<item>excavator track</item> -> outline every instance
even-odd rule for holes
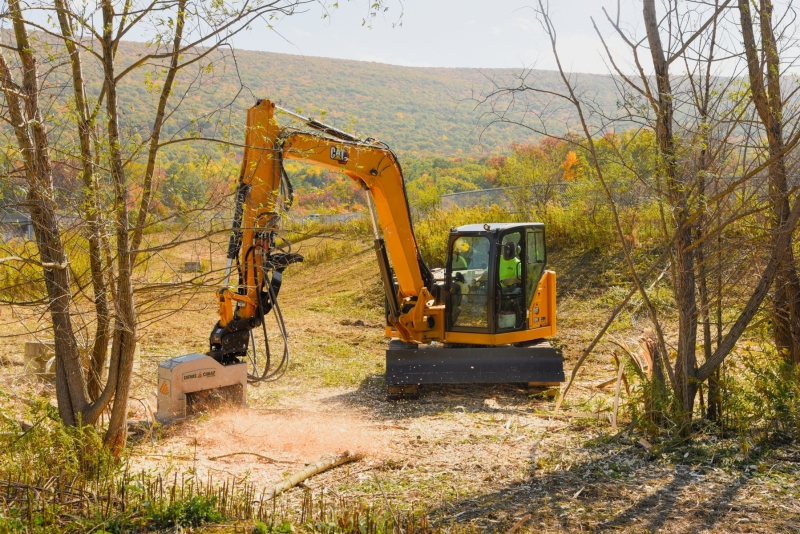
[[[553,347],[549,342],[543,341],[528,343],[524,345],[482,346],[417,345],[404,343],[399,340],[392,340],[386,353],[386,381],[390,397],[409,397],[417,394],[419,386],[430,384],[506,383],[535,384],[561,383],[565,380],[561,349]]]

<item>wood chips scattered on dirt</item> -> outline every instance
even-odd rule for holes
[[[383,381],[383,339],[378,272],[368,244],[353,255],[287,275],[281,295],[294,360],[282,381],[249,388],[249,408],[227,408],[195,416],[160,430],[132,447],[131,468],[167,472],[192,472],[199,476],[244,478],[265,485],[324,455],[349,451],[366,453],[365,460],[318,475],[305,483],[313,490],[325,490],[344,498],[359,498],[409,508],[424,506],[439,521],[473,523],[478,530],[504,531],[530,513],[520,532],[548,532],[602,530],[634,532],[798,532],[800,513],[800,454],[796,445],[742,449],[737,438],[723,441],[701,436],[691,444],[663,453],[636,444],[642,436],[615,435],[606,419],[549,418],[554,402],[512,385],[425,387],[419,400],[386,402]],[[143,416],[142,402],[155,409],[155,367],[163,358],[205,350],[208,333],[216,318],[211,292],[192,299],[179,314],[158,320],[141,331],[142,360],[133,387],[139,402],[131,405],[134,417]],[[567,371],[608,313],[589,277],[574,274],[581,259],[567,258],[559,275],[559,338],[567,359]],[[568,404],[568,410],[606,413],[613,393],[592,387],[616,376],[609,352],[602,348],[580,375]],[[0,339],[9,364],[0,368],[4,388],[25,394],[52,393],[52,387],[22,376],[22,337]],[[5,306],[0,315],[8,333],[24,333]],[[614,335],[634,337],[639,326],[631,318],[632,325]],[[551,255],[559,270],[557,252]]]

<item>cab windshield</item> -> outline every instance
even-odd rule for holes
[[[488,238],[479,236],[463,236],[454,241],[451,250],[451,270],[452,274],[450,298],[451,320],[454,327],[475,327],[484,328],[488,327],[487,291],[488,271],[490,244]]]

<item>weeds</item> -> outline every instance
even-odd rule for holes
[[[305,532],[356,534],[466,532],[460,527],[433,527],[426,514],[418,510],[399,511],[389,505],[370,505],[356,499],[334,498],[324,492],[304,491],[299,508],[290,505],[297,498],[287,494],[275,500],[265,498],[266,491],[243,479],[230,479],[219,482],[212,479],[201,480],[190,472],[174,473],[168,478],[159,473],[131,473],[125,460],[115,460],[102,444],[102,439],[93,427],[65,427],[59,423],[53,407],[43,399],[37,399],[24,414],[3,413],[0,443],[0,534],[15,532],[39,533],[52,532],[171,532],[213,524],[250,525],[246,531],[274,533]],[[26,431],[21,431],[15,415],[34,421]]]
[[[365,250],[368,246],[364,241],[357,239],[348,239],[346,240],[326,240],[313,247],[301,251],[304,257],[303,262],[297,266],[300,269],[307,269],[328,262],[354,255]]]
[[[725,428],[740,435],[743,442],[748,438],[761,440],[788,439],[795,437],[800,429],[800,366],[790,366],[773,351],[749,350],[738,358],[734,358],[726,366],[725,376],[721,385],[723,393],[723,423]]]
[[[217,499],[215,495],[210,498],[200,495],[194,495],[187,499],[175,499],[164,508],[158,508],[151,513],[149,523],[150,528],[161,529],[180,527],[196,527],[209,522],[220,522],[224,519],[217,508]]]
[[[721,393],[722,417],[713,421],[707,419],[701,402],[695,403],[695,416],[691,436],[681,435],[680,421],[686,420],[679,411],[679,407],[670,388],[657,386],[652,380],[640,379],[634,384],[623,409],[631,421],[630,427],[657,441],[651,454],[656,455],[698,446],[713,449],[707,456],[721,458],[748,458],[751,450],[759,450],[794,440],[800,431],[800,366],[790,366],[772,350],[750,350],[732,356],[725,362],[725,372],[720,383]],[[629,378],[635,374],[628,371]],[[697,395],[704,395],[702,389]]]
[[[339,239],[355,239],[361,237],[367,237],[372,235],[372,229],[371,224],[367,217],[363,217],[343,222],[328,223],[308,222],[299,222],[287,221],[284,225],[283,233],[288,241],[294,244],[300,243],[307,239],[315,237],[326,237],[335,236]]]

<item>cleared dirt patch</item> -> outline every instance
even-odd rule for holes
[[[184,470],[190,467],[200,477],[225,475],[240,478],[245,477],[254,482],[265,485],[278,479],[287,471],[293,471],[324,456],[351,452],[364,454],[369,463],[385,460],[391,437],[372,422],[352,410],[335,408],[310,401],[301,408],[293,407],[273,409],[227,407],[189,418],[163,429],[163,439],[154,444],[138,447],[132,460],[136,466],[161,472],[169,472],[173,466]]]
[[[297,462],[312,461],[325,454],[350,452],[359,452],[371,456],[382,455],[383,436],[359,417],[349,413],[328,411],[324,413],[296,410],[267,410],[241,409],[226,411],[212,415],[207,422],[197,429],[196,438],[199,444],[208,455],[215,456],[237,451],[251,451]]]
[[[604,531],[640,532],[795,532],[800,510],[800,453],[796,443],[754,446],[734,436],[724,440],[700,433],[694,441],[668,451],[647,450],[638,444],[639,435],[613,432],[608,421],[614,389],[595,387],[617,376],[612,354],[616,346],[602,343],[581,371],[559,417],[548,417],[555,402],[514,385],[425,386],[418,401],[387,402],[383,380],[385,343],[381,286],[371,247],[364,247],[308,268],[288,270],[280,298],[288,329],[292,360],[286,375],[279,381],[248,388],[249,409],[223,409],[197,414],[131,445],[131,472],[146,469],[169,480],[196,477],[221,482],[245,479],[262,488],[309,463],[346,450],[365,453],[364,460],[317,475],[304,483],[313,492],[404,509],[424,507],[435,520],[473,524],[476,531],[506,531],[521,518],[530,515],[520,532]],[[148,311],[153,319],[140,330],[141,370],[134,375],[131,418],[146,418],[145,402],[155,409],[156,365],[165,358],[206,350],[208,332],[216,319],[215,301],[211,287],[186,299],[166,298]],[[608,315],[621,286],[606,286],[586,257],[553,253],[551,261],[559,276],[559,342],[564,348],[567,372]],[[30,315],[24,329],[8,307],[0,307],[0,323],[7,327],[0,344],[10,363],[0,369],[0,382],[17,396],[53,395],[52,385],[26,377],[22,371],[22,342],[44,325],[39,316]],[[640,307],[632,306],[611,329],[617,339],[634,341],[648,323]],[[299,507],[305,487],[285,493],[287,506]],[[562,414],[586,412],[584,420]]]

